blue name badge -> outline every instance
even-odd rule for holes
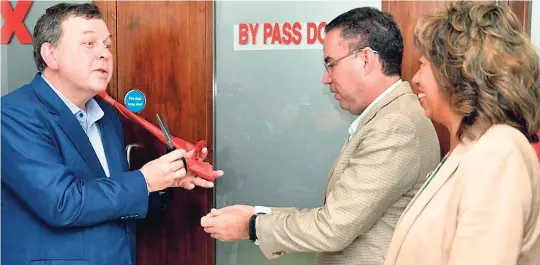
[[[138,113],[142,111],[145,107],[146,103],[146,99],[145,96],[141,91],[137,90],[130,90],[125,96],[124,101],[125,107],[129,110],[134,113]]]

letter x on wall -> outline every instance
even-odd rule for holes
[[[32,44],[32,38],[29,32],[24,23],[24,19],[27,14],[32,3],[32,1],[18,1],[14,8],[12,7],[10,2],[6,0],[1,0],[1,15],[3,20],[3,24],[1,28],[1,44],[8,44],[10,41],[13,35],[15,35],[21,44]]]

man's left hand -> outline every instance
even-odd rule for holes
[[[214,188],[214,183],[210,181],[206,180],[195,175],[192,171],[188,170],[186,176],[179,181],[176,185],[178,187],[180,186],[187,190],[191,190],[197,186],[205,188]],[[200,161],[205,161],[208,154],[208,150],[206,147],[201,150],[200,156],[196,159]],[[222,170],[213,171],[216,178],[222,176],[224,172]],[[193,154],[194,150],[192,150],[186,154],[186,157],[193,158]]]
[[[249,239],[249,220],[255,213],[255,209],[253,206],[243,205],[235,205],[222,208],[218,210],[214,209],[208,214],[201,218],[201,224],[204,228],[205,232],[209,233],[215,239],[226,242]]]

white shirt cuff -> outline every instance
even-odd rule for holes
[[[254,214],[271,214],[272,212],[271,208],[270,207],[262,206],[255,206],[255,210]]]
[[[255,206],[255,209],[254,214],[271,214],[272,212],[271,208],[270,207],[262,206]],[[258,246],[259,244],[259,243],[258,239],[253,242],[253,243]]]

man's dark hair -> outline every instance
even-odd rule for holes
[[[325,34],[334,29],[341,30],[341,37],[346,40],[352,39],[357,40],[351,47],[351,51],[359,48],[369,47],[378,52],[382,63],[383,71],[387,76],[397,75],[401,75],[401,68],[403,52],[403,39],[400,31],[394,18],[391,14],[383,12],[371,7],[362,7],[353,9],[342,14],[331,21],[325,28]]]
[[[61,29],[61,23],[66,19],[72,16],[78,17],[82,17],[86,19],[102,19],[102,14],[96,5],[88,3],[84,4],[70,4],[63,3],[52,6],[46,9],[46,13],[39,18],[34,28],[33,37],[33,55],[38,71],[42,72],[47,66],[41,55],[41,46],[45,43],[51,43],[55,48],[62,34]]]

